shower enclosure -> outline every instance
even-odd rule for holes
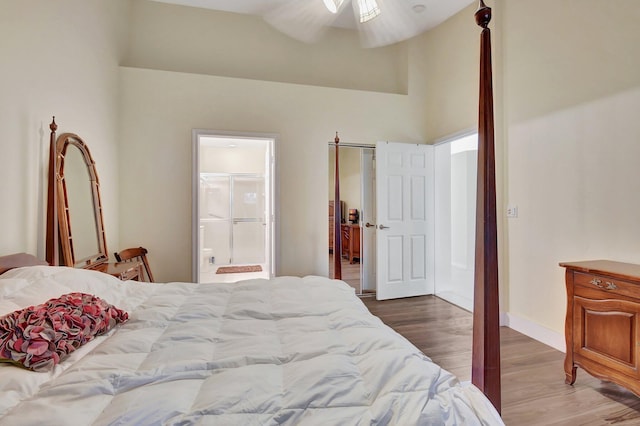
[[[200,173],[200,224],[202,255],[201,274],[223,265],[264,265],[266,261],[265,180],[264,175],[246,174]]]

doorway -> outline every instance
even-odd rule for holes
[[[339,148],[341,211],[341,218],[333,218],[335,174],[335,145],[330,142],[328,156],[328,204],[329,216],[328,227],[329,257],[329,276],[333,278],[334,256],[341,256],[342,280],[354,288],[357,295],[374,295],[376,286],[375,223],[375,146],[340,143]],[[334,220],[341,220],[341,253],[336,253],[334,241]]]
[[[274,274],[274,165],[273,156],[275,137],[267,135],[225,133],[199,130],[194,130],[193,217],[192,221],[193,245],[193,280],[199,283],[232,282],[253,278],[271,278]]]
[[[450,138],[435,146],[435,237],[436,241],[435,264],[436,278],[435,283],[435,295],[472,312],[473,305],[475,258],[475,224],[477,173],[477,133],[473,132]]]

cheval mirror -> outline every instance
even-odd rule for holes
[[[95,163],[87,146],[77,134],[65,133],[55,138],[56,125],[54,120],[51,124],[51,151],[49,161],[49,187],[47,229],[47,261],[51,264],[83,268],[94,268],[108,260],[98,176],[96,170]]]

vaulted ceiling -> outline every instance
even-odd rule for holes
[[[166,3],[238,13],[262,16],[286,4],[293,4],[297,1],[322,1],[320,0],[199,0],[153,0]],[[400,4],[412,13],[423,15],[429,22],[429,29],[436,26],[475,1],[476,0],[390,0]],[[356,20],[353,15],[353,9],[349,7],[344,7],[342,12],[332,24],[338,27],[356,29]]]

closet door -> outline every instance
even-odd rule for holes
[[[376,146],[377,159],[376,178],[377,189],[376,193],[378,228],[376,232],[377,260],[377,281],[376,298],[380,300],[430,294],[434,292],[433,213],[433,147],[428,145],[379,142]]]

